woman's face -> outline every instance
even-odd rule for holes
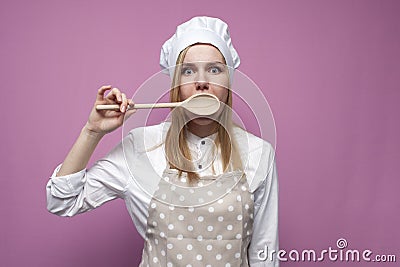
[[[180,97],[182,101],[195,94],[204,93],[209,93],[215,95],[221,101],[225,103],[227,102],[228,95],[229,75],[228,67],[224,63],[224,58],[217,48],[211,45],[205,44],[196,44],[188,49],[182,64],[181,74]]]
[[[182,64],[180,79],[180,87],[179,92],[181,101],[185,100],[193,95],[201,93],[207,93],[215,95],[222,103],[227,103],[228,98],[229,76],[229,72],[228,68],[224,63],[224,58],[217,48],[211,45],[205,44],[196,44],[188,49]],[[190,125],[193,123],[197,125],[208,125],[214,122],[211,118],[196,118],[191,121]]]

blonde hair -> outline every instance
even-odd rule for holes
[[[167,133],[165,141],[165,153],[171,169],[177,169],[179,172],[179,176],[181,176],[183,172],[187,172],[189,183],[195,182],[199,180],[199,176],[196,172],[192,162],[191,163],[192,157],[186,140],[184,128],[186,124],[183,110],[179,108],[175,108],[172,113],[171,118],[171,125]],[[216,149],[218,153],[221,153],[222,159],[223,171],[226,172],[230,167],[231,170],[242,169],[242,164],[237,145],[232,132],[233,127],[232,118],[232,95],[229,84],[227,103],[224,103],[230,108],[224,108],[220,116],[219,121],[215,121],[217,136],[215,140]],[[181,65],[191,45],[182,50],[177,59],[176,65],[171,87],[170,96],[170,102],[180,102],[180,83]]]

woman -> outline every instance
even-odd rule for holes
[[[195,94],[208,93],[216,95],[223,105],[219,112],[210,117],[197,117],[176,107],[172,112],[170,122],[134,129],[104,158],[97,161],[91,168],[85,169],[90,157],[103,136],[121,126],[124,120],[136,111],[127,107],[135,105],[126,95],[116,88],[105,86],[99,89],[95,104],[120,104],[120,111],[97,111],[94,106],[87,123],[63,163],[56,168],[47,185],[48,211],[63,216],[71,216],[96,208],[106,202],[116,198],[124,198],[128,210],[138,231],[145,240],[140,266],[279,266],[278,260],[259,256],[260,254],[278,250],[277,216],[278,194],[277,176],[273,149],[269,143],[233,125],[231,117],[232,93],[229,88],[232,81],[233,70],[238,67],[240,61],[231,41],[226,23],[218,19],[207,17],[196,17],[178,27],[176,33],[163,45],[159,63],[172,79],[171,102],[182,101]],[[109,90],[108,96],[103,95]]]

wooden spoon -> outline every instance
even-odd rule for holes
[[[164,103],[144,104],[136,104],[136,103],[132,106],[128,106],[128,109],[141,109],[164,108],[171,108],[180,106],[197,115],[211,115],[218,111],[220,107],[220,103],[219,99],[215,96],[211,94],[207,93],[199,93],[201,94],[196,94],[181,102]],[[98,110],[119,110],[120,106],[117,104],[112,104],[110,105],[97,105],[96,108]]]

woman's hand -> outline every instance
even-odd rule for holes
[[[131,109],[127,110],[129,105],[133,105],[133,101],[127,98],[125,94],[121,92],[118,88],[112,88],[112,86],[102,86],[98,91],[95,103],[89,116],[88,122],[85,127],[88,130],[92,133],[100,135],[104,135],[108,133],[113,131],[122,125],[124,121],[137,111],[135,109]],[[120,104],[120,110],[96,110],[96,106],[101,104]],[[105,97],[104,95],[107,90],[112,90]]]

